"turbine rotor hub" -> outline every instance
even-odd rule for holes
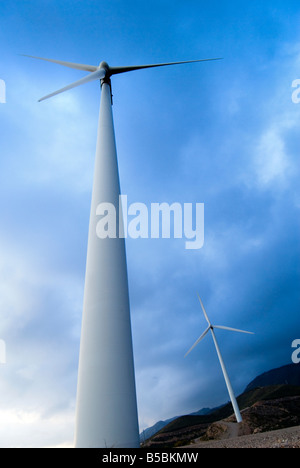
[[[99,64],[99,68],[101,68],[105,70],[106,72],[106,74],[109,70],[109,64],[108,66],[107,62],[103,61]]]
[[[101,82],[101,86],[105,83],[109,84],[110,88],[111,87],[111,83],[110,76],[111,76],[110,72],[110,68],[106,61],[102,61],[99,65],[99,69],[101,69],[105,70],[105,77],[100,80]]]

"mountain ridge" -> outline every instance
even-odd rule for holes
[[[300,387],[289,385],[279,385],[258,388],[249,391],[240,395],[237,399],[243,419],[243,423],[237,424],[233,412],[232,406],[230,402],[216,411],[205,416],[192,416],[188,415],[177,418],[172,421],[144,443],[144,447],[158,448],[187,446],[197,439],[201,441],[213,440],[225,438],[224,429],[228,423],[235,427],[240,435],[248,435],[300,425]]]
[[[245,409],[245,404],[250,406],[259,400],[274,399],[284,396],[284,394],[289,396],[300,395],[300,364],[290,364],[272,369],[259,375],[255,378],[246,386],[245,390],[237,399],[240,407]],[[185,415],[174,417],[164,421],[160,421],[145,430],[141,433],[141,441],[143,442],[159,433],[164,433],[167,431],[181,430],[191,424],[197,424],[196,416],[199,417],[198,422],[205,425],[229,417],[232,412],[232,405],[229,403],[213,408],[202,408],[201,410]],[[269,389],[259,392],[259,389],[269,387]]]
[[[257,387],[263,387],[273,385],[281,385],[279,384],[287,385],[291,385],[300,386],[300,364],[289,364],[276,368],[272,369],[259,375],[249,383],[245,389],[245,392],[253,389]]]

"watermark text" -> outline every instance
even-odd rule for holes
[[[4,80],[0,79],[0,103],[6,103],[6,85]]]
[[[102,463],[125,463],[130,466],[138,464],[142,462],[145,463],[194,463],[199,463],[198,458],[198,452],[185,452],[179,451],[161,452],[149,452],[137,454],[124,454],[117,452],[115,453],[110,451],[109,453],[102,456]]]
[[[293,351],[292,356],[292,361],[295,365],[296,364],[300,363],[300,339],[295,339],[292,344],[292,348],[295,348],[295,351]]]
[[[293,91],[292,96],[292,102],[296,104],[300,103],[300,79],[297,79],[292,82],[292,87],[297,89],[294,90],[296,91]]]
[[[0,364],[6,364],[6,345],[4,340],[0,339]]]
[[[198,203],[194,204],[188,203],[181,204],[176,202],[171,204],[165,203],[151,203],[150,212],[147,205],[143,203],[133,203],[128,206],[127,195],[121,195],[119,198],[118,208],[112,203],[101,203],[97,206],[96,213],[100,218],[96,226],[96,233],[99,239],[112,238],[118,238],[147,239],[159,239],[157,238],[169,239],[172,237],[176,239],[186,238],[185,247],[187,250],[198,249],[202,248],[204,244],[204,203]]]

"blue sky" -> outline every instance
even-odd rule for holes
[[[222,61],[135,72],[113,78],[114,115],[122,192],[133,202],[205,203],[205,244],[199,251],[187,251],[181,239],[127,239],[127,252],[140,430],[160,420],[224,403],[228,397],[212,342],[209,336],[186,359],[182,357],[206,327],[197,298],[198,290],[213,322],[251,330],[255,336],[235,335],[220,331],[218,336],[235,392],[240,393],[257,374],[291,362],[291,342],[299,337],[299,149],[300,104],[292,103],[292,82],[300,77],[299,3],[295,1],[210,1],[114,1],[3,1],[0,8],[1,79],[6,81],[6,104],[0,104],[0,280],[0,338],[6,341],[7,363],[0,367],[0,445],[6,447],[42,447],[71,446],[73,441],[77,372],[87,238],[100,93],[98,83],[92,83],[39,104],[37,99],[83,76],[81,72],[19,56],[25,54],[96,65],[104,59],[112,66],[224,57]]]

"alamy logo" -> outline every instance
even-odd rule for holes
[[[0,103],[6,103],[6,85],[4,80],[0,79]]]
[[[292,87],[297,89],[292,93],[292,102],[296,104],[300,103],[300,79],[297,79],[292,82]]]
[[[292,354],[292,361],[295,365],[296,364],[300,363],[300,339],[295,339],[292,344],[292,348],[296,348],[294,352]]]
[[[119,206],[117,207],[112,203],[101,203],[97,206],[96,213],[100,218],[96,226],[96,233],[99,239],[112,238],[125,238],[129,237],[133,239],[143,238],[145,239],[149,238],[156,239],[160,238],[169,239],[172,237],[176,239],[186,238],[185,247],[187,250],[198,249],[202,248],[204,244],[204,203],[196,203],[193,210],[193,203],[184,203],[183,206],[179,203],[151,203],[150,214],[146,204],[142,203],[134,203],[128,205],[126,194],[119,197]]]
[[[6,362],[6,345],[4,341],[5,340],[0,339],[0,364],[5,364]]]

